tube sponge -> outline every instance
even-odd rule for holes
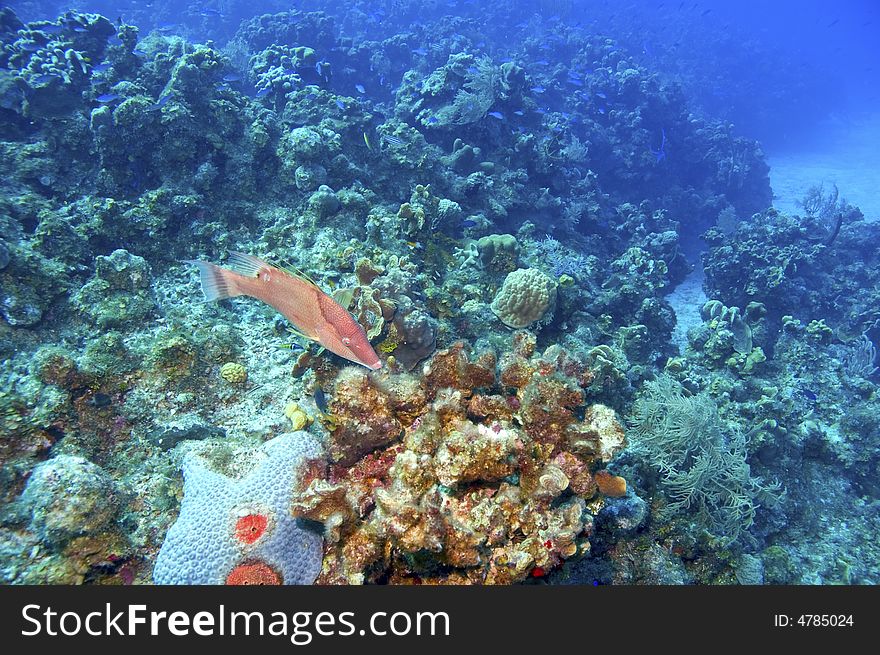
[[[323,541],[320,535],[301,528],[290,514],[291,491],[306,462],[322,455],[321,447],[308,432],[301,431],[282,435],[263,444],[260,451],[263,457],[247,475],[237,480],[210,470],[203,459],[195,455],[187,456],[183,466],[184,494],[179,517],[168,533],[158,555],[153,575],[156,584],[311,584],[321,570]]]
[[[543,317],[555,304],[558,284],[538,269],[519,269],[508,274],[501,289],[491,305],[491,309],[502,322],[513,328],[524,328]]]

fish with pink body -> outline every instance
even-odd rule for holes
[[[365,330],[344,307],[318,288],[315,283],[301,276],[271,265],[257,257],[242,253],[230,252],[230,260],[237,270],[230,270],[205,261],[185,260],[199,267],[202,289],[207,300],[211,301],[245,295],[258,299],[279,311],[305,336],[341,357],[375,370],[382,367],[381,361],[369,342]]]

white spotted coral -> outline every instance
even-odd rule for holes
[[[179,517],[168,533],[157,558],[153,573],[156,584],[311,584],[322,568],[322,537],[299,526],[290,514],[291,492],[305,462],[321,456],[321,446],[307,433],[301,431],[282,435],[263,444],[261,451],[263,457],[247,475],[237,480],[208,469],[204,460],[192,454],[184,462],[184,496]]]
[[[557,283],[538,269],[519,269],[508,274],[501,289],[491,305],[491,309],[502,322],[513,328],[524,328],[544,317],[556,303]]]

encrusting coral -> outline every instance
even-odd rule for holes
[[[588,552],[594,512],[602,505],[601,495],[618,496],[626,493],[626,481],[598,469],[625,445],[624,433],[612,410],[600,405],[585,406],[584,389],[594,378],[585,361],[554,346],[537,356],[532,334],[516,333],[514,350],[499,363],[491,351],[472,355],[463,341],[438,352],[424,365],[421,378],[406,373],[375,376],[356,368],[343,369],[333,385],[330,406],[334,425],[327,444],[332,464],[315,461],[300,479],[293,496],[293,514],[324,524],[325,556],[318,583],[360,583],[364,582],[505,584],[543,576],[566,560]]]

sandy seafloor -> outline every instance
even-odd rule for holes
[[[775,208],[787,213],[803,213],[797,202],[811,186],[821,183],[828,189],[835,183],[842,198],[859,207],[868,220],[880,220],[880,112],[868,118],[856,119],[839,119],[825,123],[816,129],[815,139],[784,149],[765,152],[771,169],[770,176]]]

